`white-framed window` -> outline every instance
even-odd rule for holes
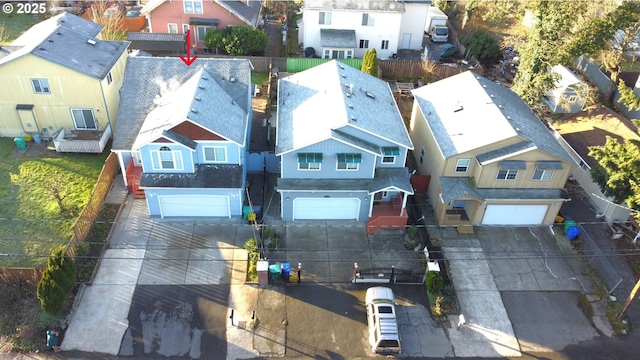
[[[178,25],[175,23],[167,23],[168,29],[168,33],[173,34],[177,34],[178,32]]]
[[[71,112],[74,124],[76,129],[83,130],[97,130],[97,127],[94,115],[92,109],[71,108]]]
[[[541,181],[549,181],[553,178],[554,172],[554,170],[544,170],[536,169],[533,175],[532,180]]]
[[[366,13],[364,13],[362,17],[362,21],[361,25],[364,26],[374,26],[374,18],[368,14]]]
[[[227,160],[226,148],[221,146],[203,146],[204,158],[204,162],[226,162]]]
[[[184,34],[186,34],[190,27],[190,25],[188,24],[182,24],[183,35]]]
[[[384,50],[389,48],[389,40],[382,40],[381,45],[381,49],[383,49]]]
[[[184,3],[184,12],[190,14],[188,13],[202,14],[203,12],[202,5],[202,1],[200,0],[184,0],[183,5]]]
[[[324,57],[325,59],[329,59],[331,54],[331,50],[326,49],[325,51],[324,49]]]
[[[107,79],[107,83],[110,84],[111,84],[113,79],[112,78],[112,73],[110,72],[109,71],[106,77]]]
[[[331,23],[331,12],[320,12],[319,15],[319,24],[326,25],[330,25]]]
[[[152,160],[152,166],[154,170],[182,170],[182,156],[181,152],[177,151],[173,151],[167,146],[162,146],[159,150],[155,150],[150,152]]]
[[[455,173],[465,173],[468,171],[469,163],[470,165],[470,160],[468,159],[458,159],[456,165]]]
[[[518,170],[502,170],[502,169],[498,171],[497,180],[515,180],[517,176]]]
[[[396,157],[400,155],[399,148],[397,147],[383,147],[382,150],[383,150],[383,154],[382,163],[385,164],[394,164],[396,160]]]
[[[422,165],[423,163],[425,152],[425,150],[422,146],[421,149],[419,161]]]
[[[351,50],[347,50],[347,53],[346,58],[350,59],[353,58],[353,51]]]
[[[361,40],[360,40],[359,44],[359,48],[369,48],[369,40],[365,40],[363,39]]]
[[[203,42],[207,31],[213,28],[210,26],[198,25],[197,27],[196,25],[197,39],[199,42]]]
[[[323,157],[321,153],[298,153],[298,170],[309,170],[320,171]]]
[[[32,78],[34,79],[30,79],[35,94],[50,94],[50,88],[47,79],[39,78]]]
[[[336,168],[337,170],[356,171],[359,169],[359,165],[362,161],[361,154],[357,153],[349,154],[351,153],[342,153],[337,155],[337,163]]]

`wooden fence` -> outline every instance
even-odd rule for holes
[[[470,70],[477,74],[482,75],[482,68],[478,67],[472,69],[462,66],[455,67],[444,64],[439,64],[431,62],[406,60],[383,60],[379,62],[379,68],[382,72],[382,76],[387,79],[400,79],[404,80],[411,79],[422,79],[426,82],[433,82],[464,72]]]
[[[44,270],[43,269],[29,268],[0,268],[0,283],[22,283],[24,282],[36,284],[40,279]]]
[[[74,244],[84,242],[101,210],[115,177],[119,170],[117,159],[115,153],[111,153],[107,158],[99,176],[91,196],[88,203],[79,216],[73,227],[73,235],[67,247],[67,253],[74,256]]]

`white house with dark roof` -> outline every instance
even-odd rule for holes
[[[376,232],[385,227],[405,228],[407,216],[405,208],[408,195],[413,194],[409,172],[405,165],[407,151],[413,147],[389,85],[383,81],[334,60],[279,80],[276,143],[276,155],[281,156],[281,173],[277,183],[277,189],[281,197],[281,215],[284,220],[342,219],[347,220],[367,221],[368,232]]]
[[[471,225],[546,225],[553,224],[563,202],[570,200],[563,189],[570,171],[577,164],[558,142],[551,132],[523,101],[512,91],[483,77],[468,71],[413,90],[414,100],[410,129],[411,137],[415,148],[413,152],[420,174],[432,176],[428,192],[439,226],[457,226],[462,230]]]
[[[68,13],[62,13],[35,25],[9,45],[0,47],[0,136],[13,136],[32,135],[36,138],[52,138],[57,150],[68,152],[102,152],[117,123],[117,111],[120,99],[119,93],[127,57],[128,42],[101,40],[102,26]]]
[[[124,121],[115,133],[112,150],[117,155],[127,187],[138,197],[146,197],[150,217],[226,217],[241,216],[245,198],[246,164],[252,114],[250,76],[252,66],[248,60],[236,59],[199,59],[188,67],[178,58],[130,57],[125,73],[119,115]]]
[[[349,0],[334,1],[330,0],[305,0],[304,4],[302,21],[298,23],[299,29],[299,38],[305,48],[314,48],[316,55],[322,58],[332,59],[345,58],[362,58],[366,50],[375,48],[379,59],[389,59],[401,49],[421,49],[424,36],[424,28],[430,1],[408,1],[374,0],[369,1]]]

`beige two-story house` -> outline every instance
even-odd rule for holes
[[[419,173],[432,176],[427,193],[439,226],[492,225],[547,225],[553,223],[563,202],[569,200],[564,188],[571,169],[576,164],[543,123],[519,97],[509,89],[471,72],[466,72],[413,90],[414,102],[412,112],[410,133],[415,148],[414,153]]]

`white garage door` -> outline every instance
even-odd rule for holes
[[[482,223],[485,225],[537,225],[541,224],[548,209],[548,205],[488,205]]]
[[[183,195],[179,196],[158,196],[161,215],[163,217],[176,217],[180,216],[185,217],[230,217],[229,202],[229,198],[225,196],[197,195]]]
[[[293,202],[293,220],[312,219],[324,219],[328,220],[335,219],[358,220],[360,205],[360,199],[354,198],[296,198]]]

